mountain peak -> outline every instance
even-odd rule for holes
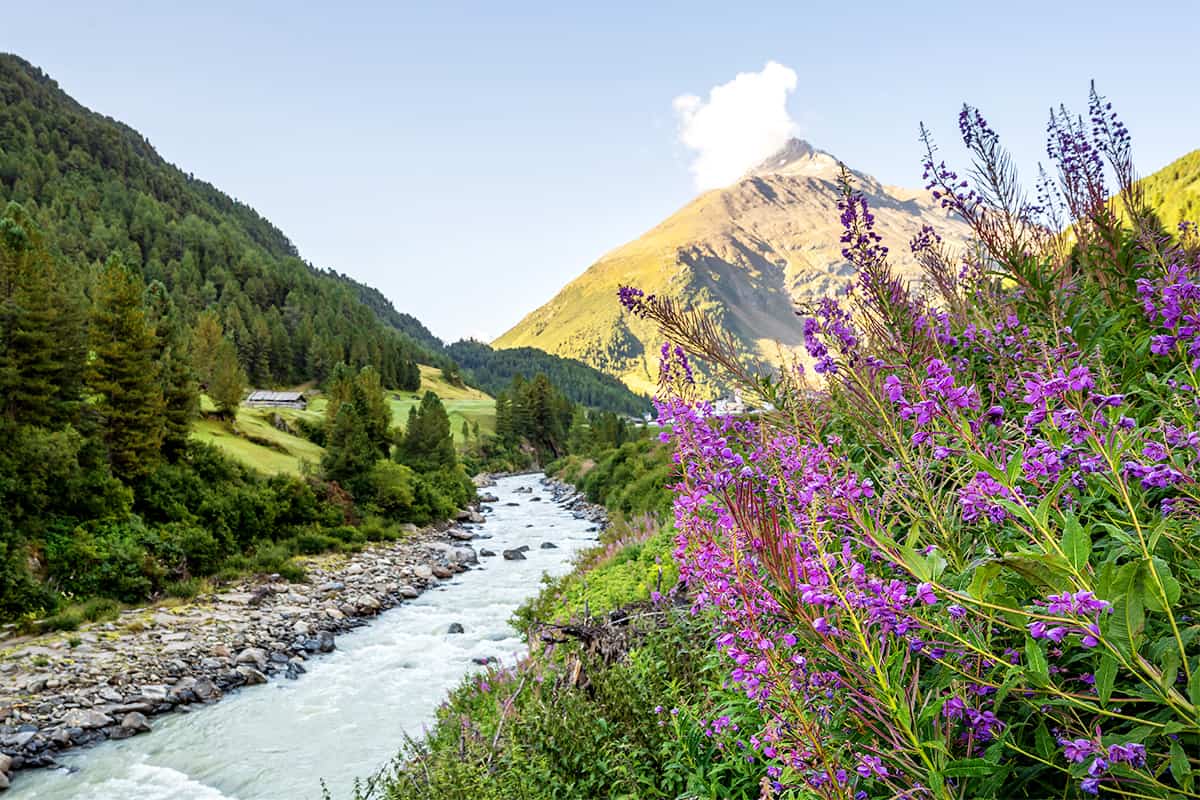
[[[818,149],[805,140],[793,137],[786,142],[780,149],[747,172],[746,177],[773,175],[797,175],[830,178],[837,176],[838,160],[827,152]]]

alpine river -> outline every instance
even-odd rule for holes
[[[538,592],[542,574],[560,575],[570,570],[572,557],[595,542],[591,523],[554,504],[539,483],[540,474],[501,478],[491,490],[499,499],[479,532],[492,538],[472,543],[495,551],[529,545],[526,561],[481,558],[481,565],[377,617],[366,626],[338,637],[336,652],[307,662],[308,673],[295,681],[280,679],[235,693],[215,705],[153,719],[152,733],[81,750],[60,759],[65,769],[19,772],[4,800],[320,800],[322,778],[336,800],[350,797],[354,778],[367,778],[397,754],[405,736],[419,736],[448,692],[469,673],[481,669],[472,658],[493,656],[510,665],[523,650],[523,643],[508,621],[518,605]],[[466,633],[451,635],[446,631],[454,621],[462,624]],[[541,549],[541,542],[554,542],[558,549]],[[523,487],[533,488],[533,495],[516,491]]]

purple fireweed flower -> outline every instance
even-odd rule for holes
[[[1115,763],[1124,763],[1134,767],[1143,767],[1146,762],[1146,750],[1143,744],[1136,743],[1110,745],[1108,749],[1108,761]]]
[[[874,776],[881,777],[887,777],[889,773],[881,758],[871,755],[859,754],[859,762],[855,769],[858,774],[866,779]]]

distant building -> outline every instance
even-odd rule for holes
[[[307,400],[303,392],[297,391],[275,391],[257,390],[250,393],[243,404],[254,407],[279,407],[305,410],[307,406]]]

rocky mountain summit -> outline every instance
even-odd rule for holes
[[[802,331],[795,315],[796,307],[842,289],[853,275],[842,255],[837,157],[795,138],[731,186],[706,192],[638,239],[609,252],[542,306],[497,340],[496,347],[530,346],[578,359],[618,377],[637,391],[652,391],[657,375],[657,347],[661,343],[653,325],[624,313],[616,299],[618,286],[629,283],[649,293],[668,295],[707,314],[736,337],[750,357],[770,363],[802,346]],[[925,193],[884,185],[863,171],[852,171],[857,186],[864,192],[900,273],[917,273],[907,244],[927,224],[935,226],[950,246],[966,246],[967,226],[948,217]]]

